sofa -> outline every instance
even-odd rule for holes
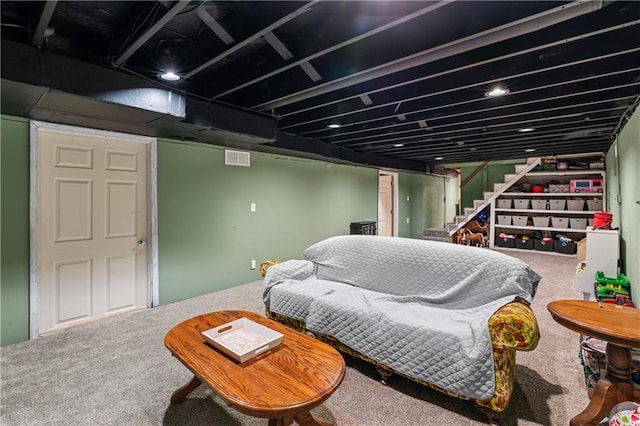
[[[266,262],[261,265],[264,276],[263,299],[268,317],[335,346],[338,350],[372,363],[381,375],[384,384],[392,374],[398,374],[455,397],[474,401],[477,407],[488,416],[490,423],[498,424],[513,392],[515,377],[515,350],[534,350],[540,337],[537,322],[530,306],[541,277],[521,260],[488,249],[413,239],[363,235],[331,237],[304,249],[304,259]]]

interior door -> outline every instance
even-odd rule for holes
[[[40,333],[104,317],[115,313],[147,306],[148,294],[147,265],[147,144],[95,136],[54,131],[41,131],[38,135],[38,176],[39,180],[38,211],[38,248],[37,261],[39,273],[38,288],[39,299],[38,322]]]
[[[394,221],[393,216],[393,175],[379,175],[379,186],[378,209],[378,235],[385,236],[393,236],[393,225]]]

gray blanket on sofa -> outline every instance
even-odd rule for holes
[[[308,330],[330,335],[359,352],[400,372],[436,385],[465,397],[479,399],[491,398],[495,389],[492,349],[487,321],[498,308],[518,298],[531,302],[540,278],[528,265],[514,258],[489,250],[428,241],[386,237],[360,236],[332,237],[304,250],[305,260],[292,260],[271,267],[265,278],[264,301],[270,310],[306,322]]]

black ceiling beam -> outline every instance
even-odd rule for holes
[[[37,26],[32,40],[32,44],[38,47],[42,47],[45,40],[46,32],[50,21],[54,11],[57,5],[57,0],[53,0],[49,1],[45,1],[43,9]]]
[[[598,10],[609,5],[601,2],[590,2],[574,1],[574,2],[530,16],[433,48],[387,63],[371,68],[294,93],[290,94],[252,106],[251,108],[265,111],[291,104],[320,95],[391,74],[448,57],[456,55],[536,31],[577,17]]]
[[[186,7],[190,2],[190,0],[178,0],[168,11],[149,28],[143,33],[126,48],[124,52],[118,55],[113,59],[112,64],[117,67],[121,66],[141,47],[148,41],[165,25]]]

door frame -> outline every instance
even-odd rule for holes
[[[392,176],[392,190],[393,220],[393,228],[392,232],[394,237],[398,237],[398,224],[399,190],[399,174],[400,173],[381,169],[378,174],[378,206],[379,204],[379,181],[380,175],[388,175]]]
[[[39,153],[40,145],[38,139],[39,132],[62,133],[106,139],[117,139],[121,141],[133,143],[142,143],[148,145],[147,156],[147,245],[148,249],[147,262],[147,307],[153,307],[159,304],[158,258],[157,229],[157,138],[135,135],[52,123],[40,121],[30,120],[30,260],[29,315],[29,339],[36,339],[39,335],[39,257],[38,235],[40,206],[39,201],[40,190],[39,183]]]

